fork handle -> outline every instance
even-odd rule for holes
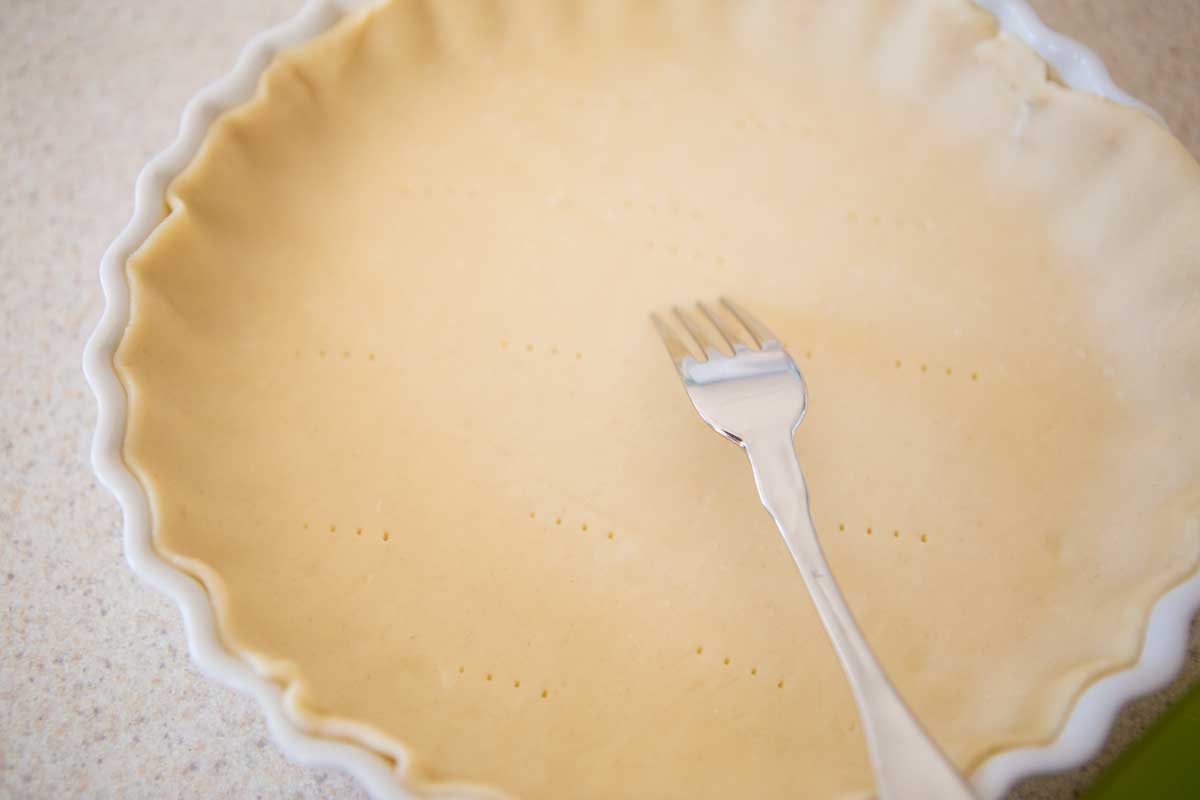
[[[821,548],[810,514],[807,489],[795,452],[792,431],[772,431],[745,439],[743,443],[750,459],[761,501],[774,519],[801,574],[850,683],[859,712],[880,800],[964,800],[975,797],[965,781],[919,724],[891,684],[872,653],[835,582]]]

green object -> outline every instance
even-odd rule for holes
[[[1196,684],[1102,773],[1083,796],[1088,800],[1200,800],[1200,684]]]

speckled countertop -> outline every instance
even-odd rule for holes
[[[202,85],[227,72],[241,46],[254,33],[291,15],[300,0],[9,0],[0,7],[0,387],[0,798],[363,797],[363,793],[342,773],[293,766],[278,753],[251,701],[209,682],[189,663],[179,614],[165,598],[139,583],[121,558],[120,516],[114,500],[94,480],[86,459],[95,410],[80,369],[81,347],[101,308],[96,266],[103,251],[131,215],[133,179],[143,163],[172,140],[183,105]],[[1193,153],[1200,156],[1200,5],[1194,0],[1033,0],[1049,24],[1086,42],[1104,58],[1118,83],[1159,110]],[[1191,654],[1184,675],[1167,690],[1128,707],[1098,762],[1071,774],[1029,781],[1013,794],[1022,800],[1069,797],[1200,674],[1200,631],[1194,625]]]

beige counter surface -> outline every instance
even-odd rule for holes
[[[182,2],[16,2],[0,10],[0,301],[4,323],[0,344],[0,797],[361,797],[365,794],[340,772],[295,766],[280,756],[252,702],[203,678],[188,660],[179,614],[170,602],[138,581],[122,560],[117,504],[93,479],[86,455],[96,411],[79,366],[83,341],[97,319],[101,302],[96,270],[102,251],[130,217],[134,176],[143,164],[173,138],[184,103],[204,84],[224,74],[249,36],[295,11],[297,0]],[[1085,41],[1102,56],[1119,84],[1160,111],[1192,152],[1200,155],[1200,6],[1192,0],[1163,0],[1147,5],[1115,0],[1034,0],[1049,25]],[[1029,781],[1013,794],[1020,798],[1068,798],[1200,675],[1200,631],[1194,626],[1188,665],[1172,687],[1127,708],[1098,761],[1070,774]]]

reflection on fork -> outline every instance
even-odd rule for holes
[[[733,302],[723,299],[718,309],[699,303],[695,314],[675,308],[674,313],[686,336],[656,314],[651,316],[697,412],[715,431],[747,450],[762,503],[774,519],[803,578],[849,680],[863,726],[880,800],[962,800],[974,796],[963,778],[918,723],[882,671],[853,618],[828,567],[811,520],[806,486],[795,454],[793,436],[808,406],[806,387],[798,367],[777,338],[765,326]],[[699,349],[696,353],[686,341],[689,337]]]

